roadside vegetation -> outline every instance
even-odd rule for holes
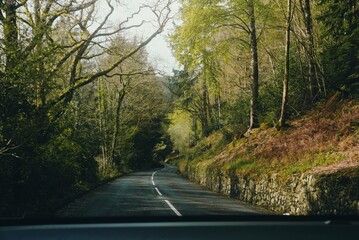
[[[162,121],[168,108],[167,91],[158,72],[153,64],[149,62],[145,46],[161,32],[172,16],[171,1],[156,1],[152,4],[140,7],[131,12],[117,1],[69,0],[54,1],[27,0],[23,1],[6,0],[0,2],[0,59],[0,217],[23,217],[50,214],[65,202],[107,180],[127,172],[150,167],[163,156],[161,148],[154,149],[162,140]],[[140,37],[134,36],[133,30],[151,24],[152,33]],[[139,23],[134,20],[142,11],[147,11],[154,22],[143,21]]]
[[[359,158],[358,113],[358,45],[359,41],[358,32],[358,1],[333,1],[329,0],[315,1],[252,1],[231,0],[227,1],[208,1],[192,0],[182,1],[181,18],[183,24],[177,27],[172,37],[172,43],[177,59],[185,68],[174,72],[174,76],[169,79],[169,87],[174,97],[174,110],[169,117],[171,121],[168,130],[175,152],[169,156],[168,161],[176,162],[182,170],[198,165],[208,169],[220,169],[224,171],[233,171],[254,177],[274,173],[286,178],[294,174],[309,171],[333,171],[340,168],[358,165]]]
[[[263,175],[276,174],[284,180],[295,174],[300,174],[306,172],[334,172],[343,168],[359,166],[359,130],[358,126],[359,112],[358,100],[346,100],[328,107],[328,102],[322,102],[302,116],[289,122],[290,126],[285,130],[279,131],[272,127],[262,126],[246,137],[228,142],[224,138],[223,133],[217,132],[202,140],[194,147],[187,150],[185,154],[167,160],[178,165],[183,172],[188,168],[198,165],[210,169],[220,169],[224,171],[233,171],[241,175],[247,175],[254,179]]]

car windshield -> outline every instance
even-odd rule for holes
[[[357,1],[261,0],[27,0],[5,0],[0,3],[0,219],[47,218],[158,216],[174,217],[220,215],[231,216],[296,215],[359,215],[359,80],[359,18]]]

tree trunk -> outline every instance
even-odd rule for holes
[[[13,117],[21,111],[27,112],[26,111],[30,110],[24,100],[26,100],[23,94],[23,90],[19,76],[19,71],[17,70],[20,60],[18,57],[19,44],[18,39],[18,33],[16,9],[16,1],[10,0],[1,1],[2,5],[2,9],[6,15],[1,14],[1,23],[3,30],[2,40],[4,44],[3,51],[5,56],[4,79],[0,79],[1,83],[1,90],[5,101],[1,103],[4,106],[1,108],[7,110],[16,109],[16,111],[9,111],[1,117],[3,124],[1,131],[4,139],[9,140],[13,138],[16,134],[16,125]]]
[[[219,130],[221,126],[221,97],[219,93],[215,95],[215,118],[216,130]]]
[[[101,136],[101,140],[102,160],[100,166],[99,166],[101,171],[103,175],[107,175],[107,169],[109,156],[108,154],[107,133],[107,128],[106,130],[107,125],[106,118],[106,106],[105,102],[103,86],[101,85],[104,84],[100,81],[98,81],[98,91],[99,99],[98,97],[99,118],[98,116],[99,121],[99,125]]]
[[[45,70],[44,61],[39,61],[36,63],[38,70],[37,72],[36,70],[36,80],[35,78],[36,84],[36,107],[38,108],[46,104],[46,100],[45,85],[46,82],[44,74],[45,74]],[[35,27],[33,30],[33,34],[35,37],[42,28],[41,13],[40,0],[35,0],[34,3]],[[37,55],[39,56],[43,53],[41,53],[43,46],[43,42],[41,38],[39,42],[36,46],[35,51],[39,53]]]
[[[301,0],[300,3],[302,6],[302,10],[304,18],[305,25],[306,31],[306,36],[308,44],[308,52],[307,50],[308,58],[308,84],[310,99],[310,101],[314,101],[320,89],[320,83],[318,82],[317,75],[316,65],[315,61],[314,40],[312,28],[312,20],[311,11],[310,0],[304,0],[304,4],[302,0]]]
[[[6,16],[3,20],[4,37],[4,41],[6,60],[6,73],[10,80],[17,80],[16,77],[17,73],[16,66],[19,59],[17,58],[18,46],[19,48],[18,39],[17,17],[16,12],[16,1],[10,0],[6,0],[4,4],[4,11]]]
[[[209,133],[209,127],[208,118],[209,114],[208,97],[208,90],[207,86],[206,81],[207,80],[203,79],[202,84],[202,112],[201,116],[202,134],[203,136],[207,137]]]
[[[118,144],[119,139],[118,138],[119,133],[120,129],[120,115],[123,99],[124,101],[125,93],[126,95],[125,89],[122,89],[122,90],[118,92],[118,98],[116,110],[116,117],[115,122],[113,139],[111,149],[111,157],[113,162],[116,158],[115,149]]]
[[[250,104],[250,122],[249,129],[259,127],[258,114],[258,107],[259,77],[258,56],[257,45],[256,26],[255,19],[254,4],[254,0],[250,0],[249,3],[250,26],[250,34],[251,54],[252,58],[251,62],[252,70],[252,82],[251,86],[252,94]]]
[[[292,3],[291,0],[287,0],[287,17],[286,36],[285,57],[285,67],[284,71],[283,88],[282,98],[281,113],[279,121],[279,127],[281,127],[285,126],[286,122],[286,110],[288,99],[288,85],[289,81],[290,61],[290,34],[291,28],[292,10],[292,6],[291,8]]]
[[[200,134],[198,130],[197,117],[195,114],[192,114],[191,117],[193,122],[192,123],[192,129],[194,133],[194,138],[192,144],[191,142],[192,146],[196,145],[198,141],[200,138]]]

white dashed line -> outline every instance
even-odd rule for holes
[[[158,189],[156,186],[155,189],[160,196],[162,196],[162,194]]]
[[[154,176],[157,171],[156,171],[152,173],[151,180],[153,185],[155,186],[154,177]]]
[[[164,200],[167,204],[173,211],[177,216],[182,216],[180,212],[167,200]],[[155,175],[157,171],[156,171],[154,172],[153,172],[151,177],[151,181],[153,185],[154,187],[155,185],[154,179],[154,175]],[[156,186],[155,189],[160,197],[161,195],[162,197],[162,194]]]
[[[165,200],[165,201],[170,208],[174,211],[177,216],[182,216],[180,212],[167,200]]]

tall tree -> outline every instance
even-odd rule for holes
[[[287,4],[286,25],[286,34],[285,55],[285,65],[283,83],[282,103],[281,106],[281,113],[279,121],[279,127],[281,127],[285,126],[286,122],[286,109],[288,102],[288,89],[290,74],[290,49],[291,45],[290,42],[291,24],[293,16],[292,0],[287,0]]]
[[[250,120],[249,129],[256,128],[254,127],[259,127],[258,112],[258,105],[259,83],[259,78],[258,55],[257,43],[256,22],[256,18],[255,13],[254,0],[250,0],[248,1],[248,5],[250,20],[250,26],[249,30],[250,34],[250,41],[252,60],[251,58],[252,72],[252,85],[251,83],[252,89],[252,94],[250,108]]]
[[[318,86],[320,86],[320,84],[317,77],[318,73],[317,72],[315,52],[314,45],[314,41],[313,24],[312,15],[311,4],[309,0],[300,0],[300,4],[302,13],[304,18],[305,26],[305,30],[307,41],[307,54],[309,59],[308,64],[308,78],[309,92],[311,101],[315,100],[316,97],[318,93]]]
[[[208,53],[209,49],[213,54],[211,61],[217,62],[217,66],[221,66],[226,60],[227,56],[234,53],[229,46],[237,45],[244,49],[249,48],[251,55],[251,72],[250,76],[251,82],[250,86],[251,92],[250,108],[249,129],[259,126],[258,114],[259,108],[258,100],[259,90],[259,70],[257,24],[258,17],[256,13],[257,6],[261,6],[261,10],[267,15],[262,2],[253,0],[247,1],[200,1],[192,0],[192,1],[183,1],[182,16],[184,23],[182,26],[178,27],[176,32],[173,36],[173,44],[179,61],[186,66],[202,68],[206,66],[201,59],[205,59],[203,53]],[[214,75],[218,79],[219,75]],[[217,73],[221,73],[220,69]]]

